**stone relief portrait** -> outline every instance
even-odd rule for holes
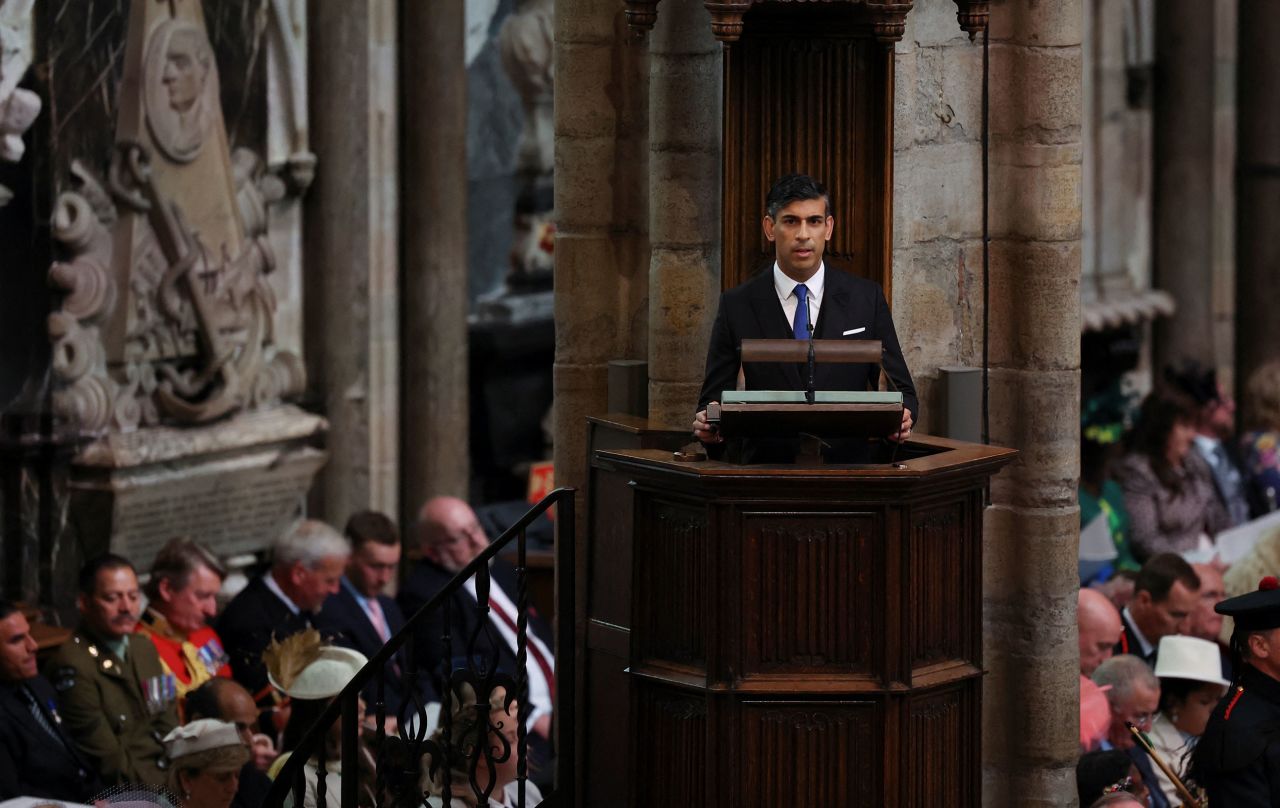
[[[213,51],[204,31],[191,23],[170,19],[157,27],[148,41],[144,71],[146,113],[148,125],[157,147],[168,157],[177,162],[189,162],[198,155],[208,135],[211,123],[211,110],[219,101],[217,71]]]

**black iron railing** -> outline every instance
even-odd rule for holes
[[[427,797],[420,786],[425,767],[442,786],[442,805],[469,793],[480,806],[486,806],[497,781],[497,766],[517,756],[518,806],[524,808],[528,753],[527,725],[529,714],[526,662],[528,655],[526,529],[541,515],[555,506],[557,567],[561,570],[573,570],[575,510],[573,488],[555,489],[517,521],[412,616],[315,720],[277,775],[265,801],[266,808],[281,808],[292,794],[292,805],[302,807],[309,777],[313,777],[317,806],[423,806]],[[509,672],[498,665],[498,644],[505,642],[494,630],[490,619],[491,561],[512,544],[516,552],[516,661]],[[574,673],[573,586],[557,586],[557,646],[555,650],[555,678],[564,685],[555,694],[555,719],[559,726],[571,721]],[[359,698],[372,684],[375,695],[368,709],[375,716],[370,752],[376,769],[372,787],[361,793],[362,748],[360,739]],[[405,693],[394,733],[386,733],[385,670],[398,659],[404,665]],[[572,804],[570,766],[573,760],[572,731],[559,730],[556,754],[557,804]],[[491,718],[490,698],[499,687],[505,691],[504,706],[517,705],[515,744],[504,738],[502,721]],[[328,739],[339,718],[341,794],[327,794]],[[420,677],[429,677],[441,699],[438,732],[428,737],[428,705],[421,700]],[[442,669],[421,671],[414,645],[418,641],[439,642],[434,657],[446,662]],[[451,626],[463,624],[454,612],[463,602],[476,610],[475,626],[466,637],[455,637]],[[470,580],[474,580],[475,602],[454,597]],[[422,629],[436,619],[441,627],[438,637],[420,637]],[[459,715],[466,721],[463,729],[456,726]],[[465,772],[464,783],[454,777]]]

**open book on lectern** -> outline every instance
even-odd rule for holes
[[[807,365],[806,390],[725,390],[718,403],[708,405],[707,421],[718,426],[723,437],[761,437],[782,438],[811,435],[827,438],[854,438],[883,437],[899,430],[904,406],[902,393],[897,391],[819,391],[814,389],[815,366],[824,363],[843,363],[880,364],[882,349],[880,340],[775,340],[751,339],[742,341],[741,362],[791,362]]]

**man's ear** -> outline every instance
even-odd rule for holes
[[[78,611],[83,614],[86,610],[87,604],[87,597],[82,593],[78,593],[76,599],[76,606]]]
[[[1261,632],[1256,632],[1249,634],[1247,642],[1251,657],[1258,658],[1268,658],[1272,656],[1269,642],[1266,634]]]
[[[160,600],[166,603],[170,602],[175,594],[169,578],[163,578],[158,581],[156,590]]]
[[[1135,605],[1138,605],[1145,609],[1149,608],[1153,605],[1154,601],[1150,592],[1146,590],[1136,591],[1133,598]]]
[[[829,241],[833,235],[834,225],[834,219],[832,216],[828,215],[825,222],[825,235],[824,240]]]
[[[765,216],[762,221],[762,225],[765,236],[769,242],[775,242],[775,236],[774,232],[775,222],[771,217]]]
[[[299,586],[304,585],[308,571],[304,564],[300,561],[293,563],[289,570],[289,578],[294,586]]]

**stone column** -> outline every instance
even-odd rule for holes
[[[648,196],[648,61],[645,43],[626,31],[621,5],[593,0],[557,0],[555,11],[555,195],[558,229],[555,246],[555,301],[556,347],[554,371],[554,460],[558,485],[581,486],[585,481],[585,417],[606,411],[608,360],[644,358],[647,344],[648,246],[647,224]]]
[[[985,681],[983,727],[984,805],[1075,806],[1074,770],[1078,740],[1078,654],[1075,623],[1080,362],[1082,39],[1082,0],[1051,3],[992,4],[990,155],[991,267],[990,415],[992,443],[1019,449],[1019,459],[993,481],[984,535],[984,661],[989,673]]]
[[[469,473],[468,438],[468,361],[466,318],[468,309],[467,212],[467,76],[465,60],[465,0],[406,1],[401,3],[403,101],[401,192],[403,196],[402,349],[401,520],[407,531],[419,507],[430,496],[444,494],[466,498]]]
[[[1275,46],[1280,36],[1280,5],[1267,0],[1240,0],[1238,11],[1239,26],[1237,83],[1236,258],[1236,369],[1238,390],[1242,388],[1255,368],[1276,356],[1276,346],[1280,344],[1280,283],[1280,240],[1275,237],[1275,223],[1280,220],[1280,111],[1270,90],[1280,78],[1280,53]]]
[[[399,396],[398,239],[397,5],[385,0],[350,0],[338,3],[312,0],[309,9],[309,98],[312,140],[317,158],[316,178],[306,198],[304,249],[304,342],[312,395],[330,425],[327,441],[330,458],[318,485],[317,515],[340,526],[355,509],[374,508],[392,515],[398,514]]]
[[[1154,285],[1174,295],[1178,309],[1172,317],[1156,320],[1153,349],[1156,370],[1186,357],[1213,367],[1215,363],[1211,275],[1214,253],[1214,41],[1215,3],[1204,0],[1163,0],[1155,4],[1155,42],[1156,62],[1153,103],[1154,153],[1153,237]]]
[[[722,144],[722,47],[712,34],[702,0],[670,0],[663,4],[650,43],[650,136],[649,219],[651,249],[649,279],[649,419],[676,429],[689,426],[700,390],[705,362],[705,350],[716,311],[721,275],[720,233]]]

